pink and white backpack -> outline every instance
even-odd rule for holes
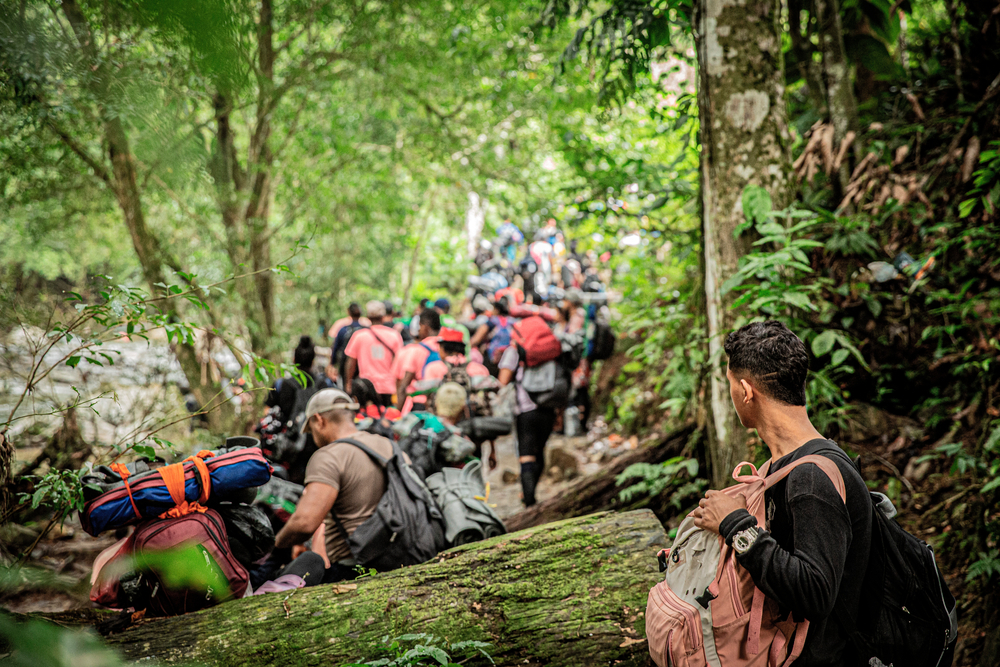
[[[737,563],[735,551],[718,535],[696,527],[692,516],[682,521],[671,549],[660,553],[666,556],[666,576],[649,593],[646,615],[646,632],[651,658],[660,667],[787,667],[800,655],[807,636],[809,620],[798,623],[780,618],[778,604],[756,587],[749,573]],[[837,466],[830,458],[812,454],[795,461],[768,478],[769,461],[758,471],[752,464],[743,462],[733,471],[733,478],[740,483],[724,490],[727,495],[746,495],[748,509],[757,519],[759,527],[765,525],[764,493],[800,465],[811,463],[816,465],[830,478],[842,499],[846,499],[845,484]],[[746,465],[753,471],[748,475],[739,474]]]

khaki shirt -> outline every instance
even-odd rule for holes
[[[317,483],[325,484],[339,490],[330,514],[325,520],[326,553],[332,564],[352,556],[348,544],[333,519],[334,514],[340,520],[349,535],[373,514],[386,489],[386,474],[383,468],[359,448],[348,443],[334,442],[321,448],[312,455],[307,465],[304,484]],[[348,437],[360,442],[385,459],[392,458],[392,443],[386,438],[366,432],[360,431]]]

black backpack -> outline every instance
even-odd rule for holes
[[[331,363],[336,365],[340,376],[346,383],[346,348],[352,336],[358,331],[362,329],[368,328],[356,321],[353,321],[349,324],[345,325],[347,332],[343,344],[337,351],[335,358],[331,359]]]
[[[616,341],[616,336],[608,323],[599,320],[594,322],[594,328],[587,357],[590,361],[608,360],[614,353]]]
[[[878,658],[882,664],[911,667],[950,667],[953,661],[958,625],[956,601],[937,567],[932,547],[904,530],[893,518],[895,510],[882,494],[873,493],[872,545],[868,568],[864,581],[857,619],[839,609],[835,610],[838,620],[848,633],[850,644],[862,664],[880,664],[871,659]]]
[[[948,667],[952,665],[958,626],[956,601],[937,567],[932,547],[904,530],[893,518],[897,513],[890,500],[881,493],[870,493],[872,517],[872,533],[868,567],[863,583],[857,618],[838,605],[833,614],[848,636],[849,645],[858,664],[888,667]],[[817,452],[831,458],[842,457],[851,462],[860,475],[860,465],[839,448]]]
[[[452,435],[448,430],[438,431],[424,427],[425,423],[422,419],[409,433],[400,439],[398,448],[409,456],[413,469],[423,481],[430,475],[441,471],[445,464],[439,453],[441,444]]]
[[[357,440],[345,438],[337,441],[353,445],[362,450],[386,472],[386,489],[373,514],[349,536],[340,520],[333,514],[336,525],[347,541],[354,558],[359,565],[383,572],[428,561],[447,546],[442,515],[429,491],[412,467],[406,463],[399,446],[393,441],[393,456],[387,460]]]

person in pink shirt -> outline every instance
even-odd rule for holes
[[[440,352],[442,359],[425,365],[423,379],[428,380],[444,379],[450,370],[456,366],[465,365],[467,373],[470,377],[490,375],[488,369],[483,365],[474,361],[468,361],[465,354],[466,349],[461,331],[445,328],[440,330]]]
[[[422,409],[426,401],[424,396],[409,398],[409,393],[415,391],[417,381],[424,379],[424,370],[428,359],[433,355],[439,357],[438,335],[440,328],[440,315],[435,309],[429,309],[422,312],[419,318],[417,341],[404,347],[397,356],[393,365],[393,375],[396,381],[397,406],[406,414],[414,409]]]
[[[345,352],[347,359],[344,376],[345,390],[350,394],[352,381],[355,376],[365,378],[372,382],[379,397],[379,403],[386,407],[391,406],[396,384],[392,371],[393,362],[403,347],[402,336],[393,329],[382,324],[386,311],[384,303],[372,300],[366,306],[368,318],[372,323],[372,327],[360,329],[351,336]]]

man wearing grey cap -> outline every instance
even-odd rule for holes
[[[303,431],[312,434],[318,449],[308,461],[305,476],[305,489],[294,513],[276,537],[276,548],[287,548],[304,543],[323,524],[325,528],[325,551],[330,563],[323,581],[327,583],[355,577],[354,564],[348,543],[337,521],[349,535],[372,515],[385,490],[386,482],[384,470],[358,447],[337,440],[348,438],[359,441],[384,458],[391,458],[393,452],[392,443],[384,437],[356,430],[354,418],[360,407],[353,397],[342,391],[331,388],[318,391],[309,401],[306,407]],[[320,544],[312,547],[322,553]]]

